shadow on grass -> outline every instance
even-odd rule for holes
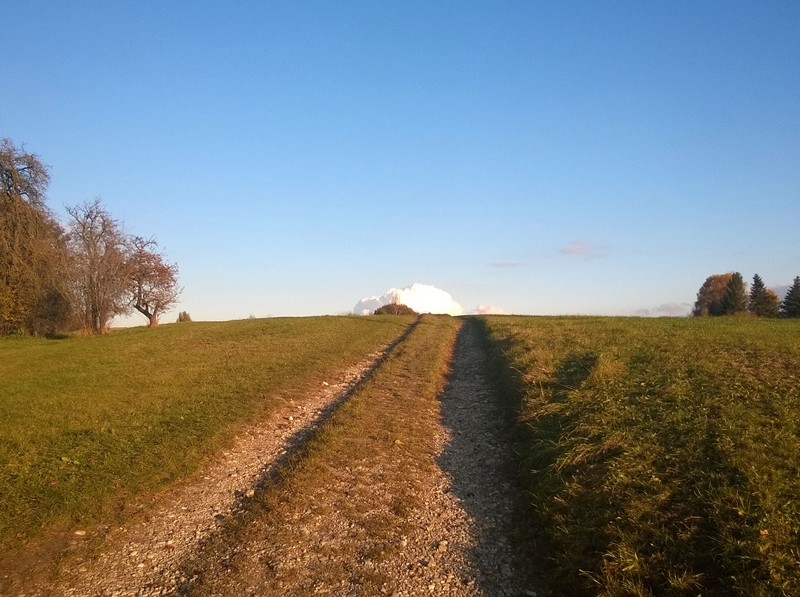
[[[522,574],[539,587],[539,595],[596,595],[598,586],[582,571],[598,569],[611,540],[607,530],[597,523],[598,518],[604,520],[617,510],[612,497],[595,490],[609,473],[609,463],[620,451],[616,445],[602,445],[594,450],[582,452],[580,460],[569,454],[577,440],[573,437],[581,413],[574,411],[570,395],[581,388],[597,366],[598,357],[594,352],[578,351],[566,355],[549,379],[525,380],[524,374],[512,365],[509,355],[513,346],[511,338],[492,339],[487,324],[479,318],[476,324],[486,347],[492,384],[511,425],[515,472],[519,485],[524,488],[524,504],[518,508],[519,517],[512,538]],[[585,484],[582,491],[570,485],[571,497],[567,496],[568,485],[577,471],[591,475],[592,482]]]
[[[691,571],[697,578],[697,588],[714,595],[746,594],[753,585],[769,586],[770,575],[752,541],[753,529],[759,529],[758,513],[764,511],[756,492],[749,491],[747,476],[732,461],[721,445],[725,443],[725,432],[721,430],[722,410],[720,405],[711,403],[703,413],[697,413],[697,419],[705,422],[694,429],[682,429],[665,425],[659,439],[663,446],[661,452],[674,456],[669,463],[655,463],[660,470],[672,469],[674,477],[670,485],[674,488],[667,502],[659,509],[652,512],[656,532],[648,528],[639,530],[643,538],[640,556],[659,558],[663,565],[655,568],[645,582],[656,591],[675,591],[669,580],[669,572]],[[747,507],[740,510],[739,499],[746,495]]]
[[[769,573],[753,540],[762,510],[757,491],[750,487],[747,475],[734,460],[737,439],[731,425],[728,394],[709,390],[708,378],[700,372],[682,371],[679,364],[665,362],[663,355],[643,347],[636,350],[629,360],[630,380],[626,390],[618,397],[636,415],[630,427],[632,440],[642,446],[642,438],[650,438],[650,450],[641,450],[654,481],[649,483],[647,477],[617,484],[623,509],[638,504],[639,516],[632,520],[625,519],[617,525],[620,536],[635,549],[639,559],[647,563],[638,573],[640,583],[655,594],[708,594],[719,595],[752,594],[754,586],[769,586]],[[686,376],[691,382],[683,394],[670,389],[669,376]]]
[[[54,332],[50,332],[44,336],[49,340],[65,340],[71,337],[69,334],[63,333]]]
[[[566,400],[570,392],[579,389],[582,384],[586,381],[591,374],[597,363],[598,359],[597,355],[591,352],[576,352],[568,355],[559,365],[554,374],[554,381],[549,384],[552,390],[552,399],[562,401]]]
[[[620,369],[602,369],[603,376],[591,376],[599,361],[595,353],[560,348],[559,361],[551,374],[537,377],[527,364],[532,357],[514,339],[503,338],[487,344],[492,377],[507,407],[517,415],[517,447],[520,469],[533,515],[520,523],[529,526],[529,568],[541,582],[539,595],[797,595],[797,524],[791,520],[795,497],[788,492],[778,497],[785,478],[796,478],[796,466],[791,473],[775,472],[775,467],[789,464],[761,455],[781,451],[769,434],[781,415],[761,388],[742,387],[741,374],[724,371],[717,362],[699,367],[693,348],[640,341],[614,354]],[[778,530],[781,515],[789,530]],[[485,336],[490,339],[488,324],[484,324]]]

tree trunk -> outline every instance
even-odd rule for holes
[[[134,304],[134,308],[144,316],[148,319],[148,327],[154,328],[158,326],[158,315],[159,309],[157,308],[150,312],[149,306],[145,304],[144,306],[138,303]]]

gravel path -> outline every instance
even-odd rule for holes
[[[399,493],[397,479],[408,475],[401,456],[379,454],[353,469],[333,470],[314,492],[320,507],[306,508],[284,521],[286,531],[272,537],[257,525],[235,549],[237,565],[231,576],[225,568],[199,589],[185,576],[192,563],[228,522],[234,520],[285,454],[354,387],[381,355],[373,355],[309,399],[286,404],[268,422],[244,431],[235,444],[197,478],[158,496],[152,504],[142,504],[141,516],[127,526],[111,530],[97,556],[70,559],[56,586],[25,591],[25,595],[131,595],[208,594],[231,595],[372,594],[343,572],[353,565],[379,579],[380,593],[392,595],[452,595],[531,596],[537,593],[524,586],[515,566],[514,554],[507,538],[515,523],[518,494],[508,481],[512,459],[503,416],[484,371],[485,356],[474,326],[468,323],[461,327],[453,356],[452,373],[439,401],[441,421],[432,425],[436,451],[423,474],[408,479]],[[390,536],[379,529],[370,537],[369,521],[400,521],[392,524],[403,533]],[[397,507],[404,498],[401,492],[411,493],[416,507],[409,510]],[[356,554],[354,561],[335,561]],[[435,422],[436,411],[424,415]]]
[[[514,464],[507,420],[494,394],[485,370],[486,356],[474,325],[467,324],[463,327],[456,346],[451,379],[441,398],[442,418],[449,439],[438,459],[438,463],[449,485],[445,495],[449,503],[439,524],[453,529],[460,543],[468,574],[474,582],[474,594],[495,595],[536,595],[534,590],[525,590],[508,537],[514,530],[522,503],[518,489],[509,481],[513,476]]]
[[[308,495],[281,505],[281,530],[258,522],[250,526],[243,540],[214,559],[218,563],[203,572],[200,585],[187,585],[187,594],[216,595],[374,595],[535,596],[518,571],[509,537],[517,518],[518,493],[508,481],[512,460],[507,428],[485,373],[485,355],[474,327],[466,323],[458,335],[448,385],[428,412],[413,415],[430,423],[434,449],[428,456],[428,464],[409,465],[399,450],[376,453],[353,467],[332,467],[325,472],[325,482],[310,487]],[[402,411],[393,410],[395,402],[403,405],[402,392],[420,392],[409,379],[400,393],[383,403],[380,396],[390,396],[393,382],[378,379],[372,395],[387,417],[403,418]]]

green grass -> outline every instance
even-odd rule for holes
[[[540,561],[532,563],[546,588],[556,595],[800,595],[800,322],[749,318],[685,319],[485,317],[498,382],[509,395],[519,398],[520,451],[533,513],[529,522]]]
[[[187,323],[117,331],[105,337],[71,337],[66,339],[0,338],[0,555],[12,553],[57,526],[67,527],[115,519],[115,512],[134,496],[155,490],[196,470],[209,456],[233,436],[239,424],[265,415],[284,398],[294,397],[398,336],[414,319],[410,317],[323,317],[255,320],[219,323]]]

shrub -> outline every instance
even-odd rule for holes
[[[390,315],[418,315],[415,311],[406,305],[402,304],[392,303],[383,306],[374,311],[375,315],[389,314]]]
[[[177,321],[178,322],[191,322],[192,320],[191,316],[190,315],[187,311],[181,311],[178,316]]]

